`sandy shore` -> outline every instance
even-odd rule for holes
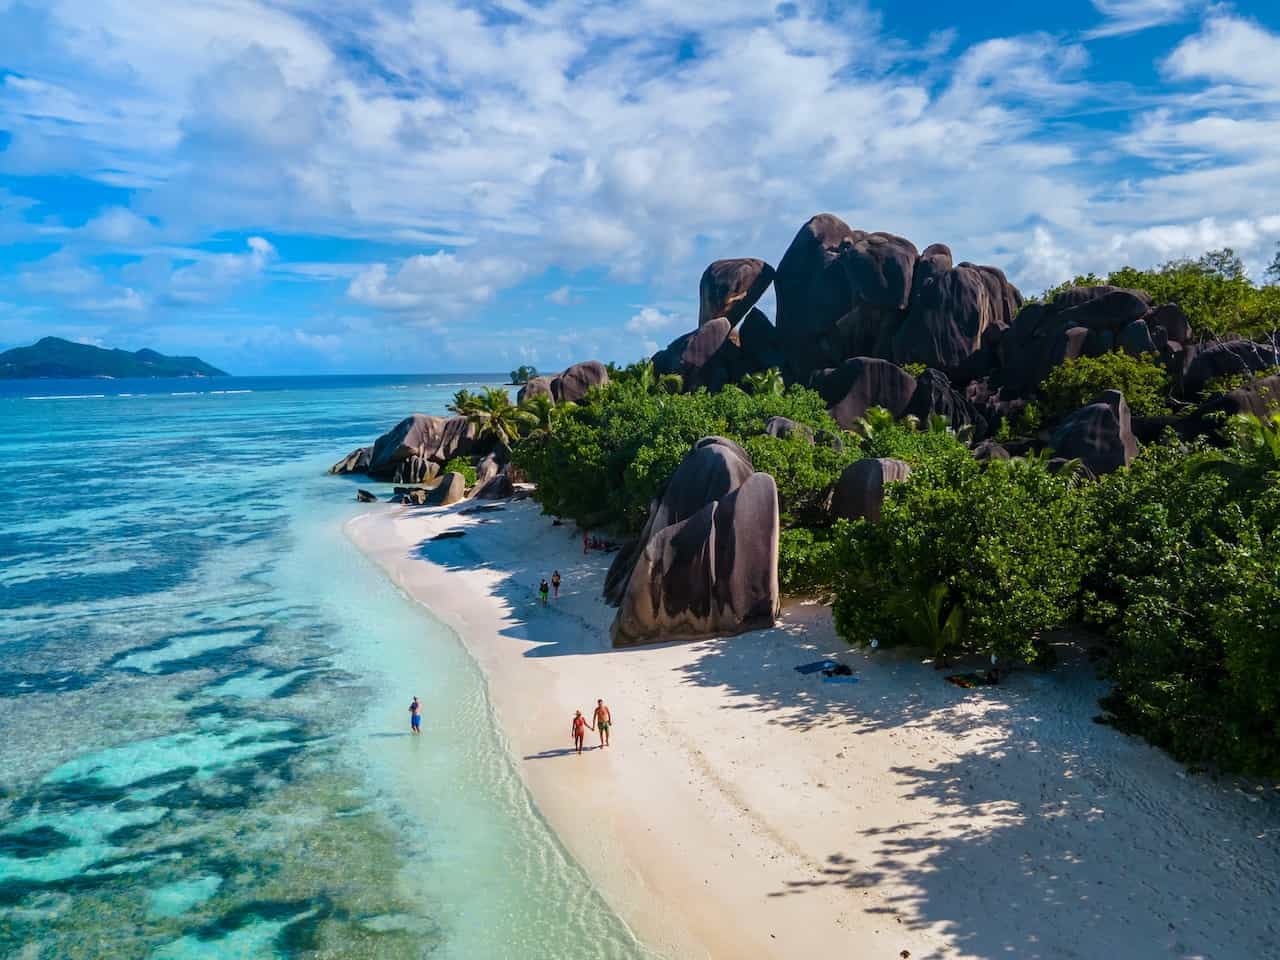
[[[1262,957],[1280,954],[1280,796],[1275,789],[1190,775],[1155,749],[1093,722],[1099,685],[1087,663],[1066,663],[1050,674],[1018,673],[998,688],[959,690],[928,665],[884,653],[871,657],[844,648],[822,606],[792,605],[776,629],[720,640],[613,651],[606,637],[612,611],[598,597],[609,556],[583,553],[579,530],[556,526],[527,500],[488,514],[387,506],[352,521],[347,532],[401,587],[457,630],[487,676],[492,705],[520,770],[542,812],[609,901],[648,946],[663,957],[948,957]],[[570,749],[569,720],[575,708],[589,713],[600,696],[615,714],[614,746],[577,757]],[[852,665],[859,683],[835,686],[791,668],[827,655]],[[537,605],[537,580],[557,568],[565,579],[560,598],[547,610]],[[431,540],[444,531],[465,531],[462,538]]]

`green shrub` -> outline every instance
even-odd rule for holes
[[[1062,417],[1080,408],[1104,390],[1115,389],[1122,392],[1131,411],[1136,416],[1155,416],[1168,412],[1167,399],[1170,387],[1168,373],[1148,354],[1138,358],[1117,350],[1098,357],[1081,357],[1068,360],[1053,370],[1040,387],[1044,400],[1046,414],[1052,417]]]
[[[1072,618],[1091,540],[1091,524],[1069,477],[1050,474],[1040,460],[993,461],[984,468],[958,443],[952,450],[925,461],[905,482],[891,485],[878,522],[839,523],[836,538],[837,577],[835,619],[840,634],[851,643],[922,646],[941,656],[964,652],[995,653],[1006,659],[1031,661],[1043,656],[1042,634]]]
[[[442,468],[442,474],[453,472],[462,474],[468,487],[472,486],[477,482],[478,476],[476,468],[467,457],[457,456],[446,462]]]
[[[831,529],[792,528],[781,530],[779,549],[779,580],[782,593],[792,595],[811,596],[829,593],[833,586],[835,578],[835,543]]]
[[[1280,638],[1277,601],[1280,597],[1280,501],[1275,472],[1256,472],[1258,451],[1232,448],[1226,454],[1251,470],[1243,474],[1250,486],[1233,483],[1231,471],[1203,468],[1222,459],[1216,452],[1167,443],[1149,445],[1129,468],[1109,475],[1088,490],[1087,497],[1099,531],[1092,572],[1085,579],[1084,606],[1089,620],[1105,630],[1115,646],[1108,670],[1115,687],[1103,702],[1119,727],[1142,735],[1182,759],[1260,775],[1280,775]]]
[[[707,435],[724,435],[746,445],[750,438],[760,438],[769,417],[786,416],[820,433],[839,432],[818,394],[793,385],[783,393],[764,392],[753,396],[732,385],[714,394],[704,391],[670,396],[657,391],[642,366],[626,379],[593,391],[559,420],[553,434],[527,437],[513,448],[513,460],[537,486],[535,496],[549,513],[573,519],[584,526],[608,526],[635,533],[644,523],[650,501],[659,493],[694,442]],[[808,482],[825,485],[839,458],[828,446],[797,448],[793,439],[780,448],[757,443],[757,453],[770,460],[784,500],[803,513],[822,492],[815,487],[811,496],[801,487]],[[794,451],[793,463],[772,456],[777,449]],[[851,441],[845,459],[857,452]]]
[[[910,362],[902,365],[902,369],[914,377],[920,377],[928,368],[926,364],[919,362]]]
[[[745,438],[743,445],[751,458],[755,469],[773,476],[777,485],[783,526],[799,524],[822,524],[827,521],[826,502],[831,488],[845,467],[861,456],[855,443],[847,443],[843,452],[811,443],[802,437],[779,438],[766,435]]]
[[[1280,367],[1271,367],[1257,372],[1237,372],[1225,374],[1212,378],[1206,382],[1200,393],[1201,399],[1206,399],[1226,393],[1250,383],[1256,379],[1280,374]]]

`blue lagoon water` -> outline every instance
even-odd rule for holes
[[[454,390],[498,377],[233,378],[205,381],[0,381],[0,461],[7,465],[0,510],[0,956],[25,958],[273,958],[277,957],[626,958],[645,954],[536,814],[493,725],[482,678],[453,633],[397,591],[345,538],[341,524],[360,512],[352,479],[325,476],[327,466],[413,411],[441,413]],[[408,736],[406,704],[415,693],[426,702],[423,737]]]

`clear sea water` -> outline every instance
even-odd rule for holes
[[[0,381],[0,459],[6,470],[0,501],[0,957],[38,958],[630,958],[644,953],[538,816],[491,721],[482,677],[451,632],[392,586],[344,537],[342,523],[367,508],[354,503],[356,480],[326,476],[326,467],[412,411],[441,413],[454,390],[500,377],[235,378],[204,381]],[[424,736],[407,734],[407,703],[414,694],[426,701]]]

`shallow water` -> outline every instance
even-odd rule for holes
[[[452,632],[399,593],[343,536],[341,523],[368,508],[353,503],[355,481],[324,475],[327,466],[413,410],[440,413],[455,388],[485,378],[241,378],[213,381],[0,381],[0,455],[9,467],[0,522],[0,955],[28,958],[486,957],[637,957],[645,954],[538,817],[493,726],[482,679]],[[407,702],[416,693],[426,704],[423,736],[407,733]]]

